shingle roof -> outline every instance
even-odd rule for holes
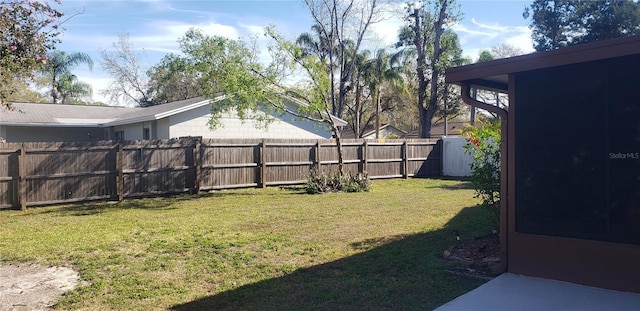
[[[140,122],[151,121],[160,119],[209,104],[211,101],[204,97],[197,97],[189,99],[182,100],[159,105],[141,108],[133,108],[113,106],[95,106],[27,103],[11,103],[12,109],[0,108],[0,125],[29,126],[85,127],[105,127],[129,124]],[[330,116],[341,126],[345,126],[347,122],[334,116]],[[288,98],[294,105],[304,105],[304,103],[294,99]],[[211,100],[215,102],[226,99],[223,94]]]
[[[341,133],[342,138],[348,139],[355,138],[356,138],[356,136],[352,128],[348,127],[350,128],[345,128]],[[363,131],[362,137],[365,137],[371,135],[375,133],[375,125],[370,124],[365,127]],[[379,130],[383,130],[388,127],[391,131],[395,131],[401,133],[402,133],[402,135],[406,134],[406,132],[390,124],[383,124]]]
[[[469,124],[469,122],[449,121],[447,124],[447,131],[446,135],[450,136],[455,135],[460,135],[460,130],[465,129],[463,128]],[[431,130],[431,138],[438,138],[445,135],[445,130],[444,123],[440,123],[436,124],[433,124]],[[416,129],[409,132],[402,137],[405,138],[418,138],[420,137],[419,133],[419,129]]]
[[[93,127],[98,126],[102,127],[126,124],[137,122],[156,120],[188,110],[209,104],[209,100],[203,97],[198,97],[190,99],[182,100],[160,105],[143,108],[131,108],[111,106],[93,106],[25,103],[13,103],[11,109],[0,108],[0,124],[7,125],[38,126],[46,125],[53,126]],[[223,96],[218,96],[215,101],[223,99]]]

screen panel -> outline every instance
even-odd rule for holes
[[[640,244],[640,102],[637,89],[640,84],[640,57],[623,58],[610,64],[611,72],[609,79],[609,101],[608,110],[609,132],[608,138],[609,148],[608,160],[609,170],[608,174],[609,186],[610,226],[610,241]]]
[[[606,149],[606,118],[604,114],[606,103],[606,94],[607,80],[605,66],[582,64],[528,72],[516,76],[516,95],[517,111],[515,124],[516,130],[516,230],[522,233],[589,239],[606,240],[608,236],[608,211],[606,195]]]

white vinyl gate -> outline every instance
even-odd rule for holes
[[[464,146],[468,142],[465,138],[457,136],[459,137],[442,137],[443,150],[442,176],[459,177],[467,177],[471,175],[471,170],[470,166],[473,160],[471,154],[465,152]]]

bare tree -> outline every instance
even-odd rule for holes
[[[118,35],[118,41],[112,44],[113,50],[104,50],[100,52],[103,59],[102,68],[111,76],[112,80],[108,88],[100,93],[106,96],[113,102],[118,102],[122,101],[136,104],[143,107],[153,105],[152,99],[149,93],[149,80],[146,74],[147,70],[140,62],[141,55],[135,51],[128,34]]]
[[[377,22],[380,18],[379,0],[360,1],[354,0],[305,0],[314,22],[314,30],[317,34],[322,45],[324,57],[330,70],[329,75],[331,82],[330,100],[331,104],[331,113],[338,117],[342,117],[345,109],[348,93],[352,91],[352,76],[356,70],[356,64],[363,41],[371,24]]]
[[[523,50],[517,47],[505,43],[501,43],[503,44],[496,45],[492,47],[490,52],[492,57],[495,59],[507,58],[524,54]]]
[[[439,111],[439,104],[444,97],[442,93],[444,88],[442,82],[443,72],[446,67],[463,61],[456,33],[446,29],[447,26],[459,19],[459,15],[454,7],[455,0],[435,0],[425,2],[421,7],[415,7],[410,3],[407,8],[407,25],[401,30],[399,46],[408,46],[416,56],[416,71],[418,83],[417,92],[420,127],[420,135],[425,138],[430,136],[432,121],[434,117]]]

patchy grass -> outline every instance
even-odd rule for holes
[[[435,179],[373,181],[371,192],[308,195],[298,188],[277,188],[218,191],[198,196],[184,196],[38,208],[25,211],[0,211],[0,263],[25,262],[76,267],[86,284],[67,294],[57,307],[63,309],[109,309],[130,310],[173,309],[177,310],[386,309],[426,310],[434,308],[479,285],[479,281],[451,275],[443,271],[450,264],[438,258],[442,251],[455,243],[454,229],[460,231],[463,240],[486,234],[492,229],[489,212],[477,206],[479,202],[467,182]]]

